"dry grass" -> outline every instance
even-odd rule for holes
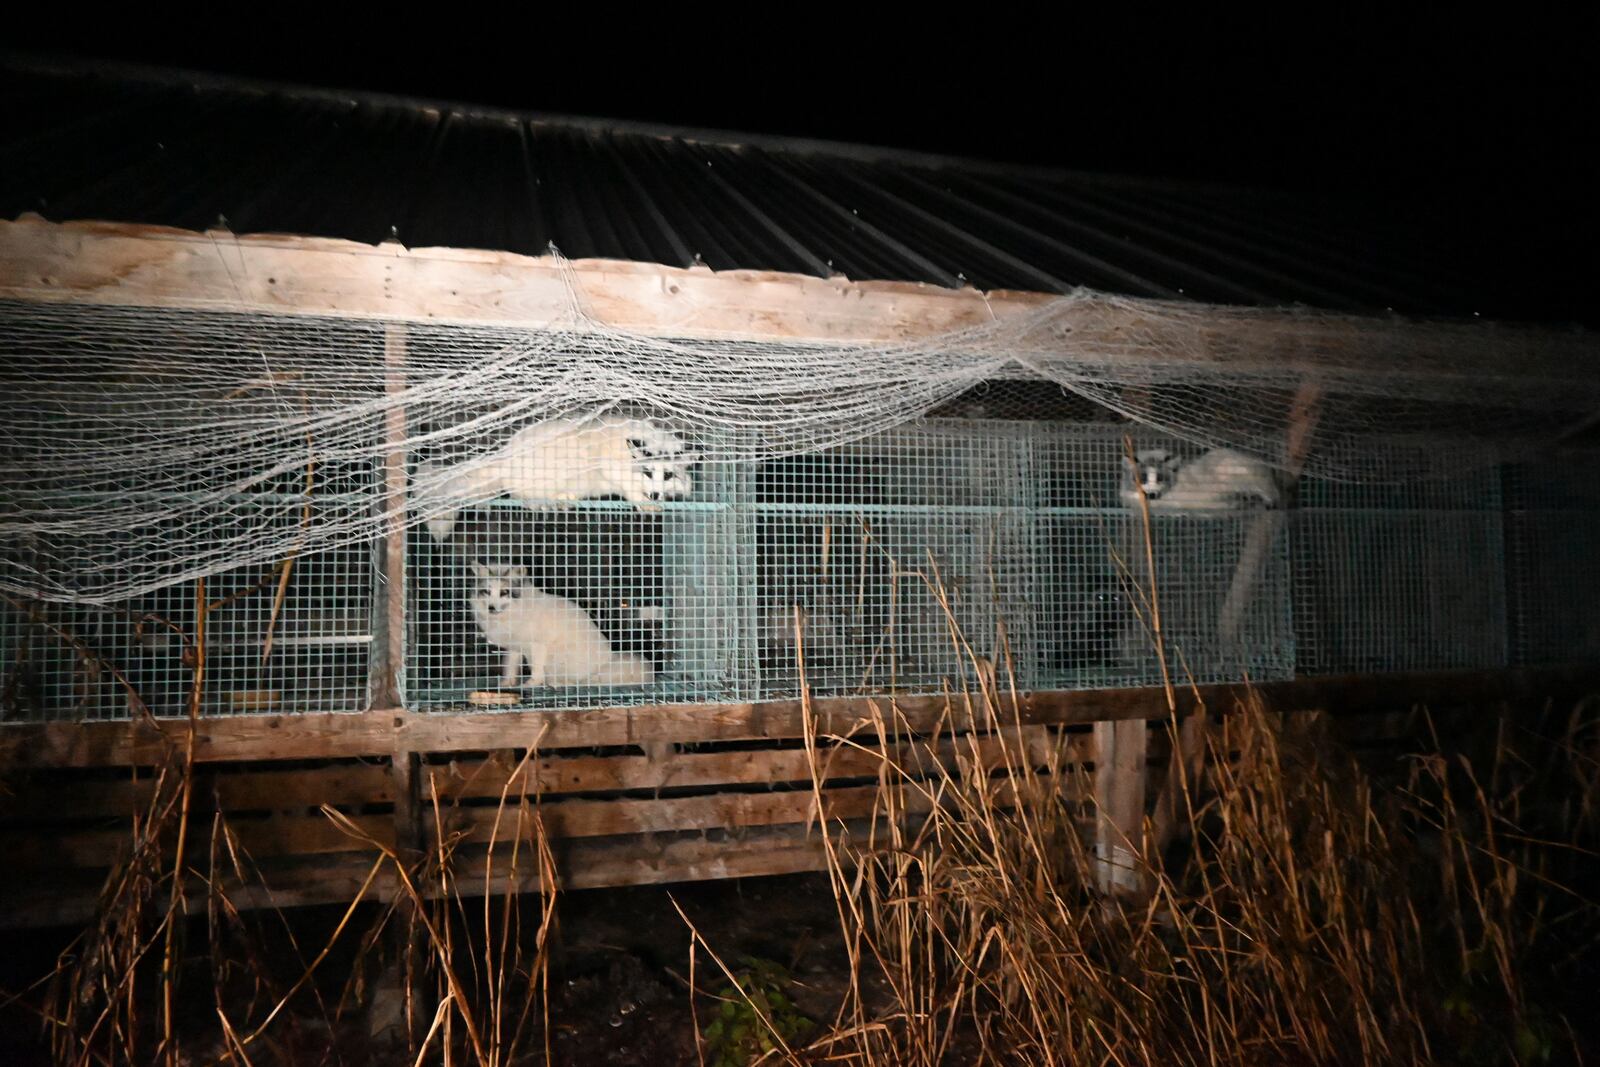
[[[938,1064],[1153,1064],[1578,1063],[1596,1028],[1586,1001],[1600,984],[1600,910],[1591,892],[1600,869],[1600,719],[1592,705],[1517,721],[1496,718],[1481,736],[1433,738],[1423,753],[1371,772],[1329,739],[1324,718],[1274,715],[1251,693],[1236,705],[1167,724],[1169,761],[1145,822],[1119,842],[1138,864],[1137,891],[1112,895],[1086,827],[1096,820],[1082,768],[1023,731],[1004,647],[986,657],[962,636],[933,566],[927,575],[974,682],[952,700],[977,710],[990,750],[971,732],[923,741],[955,741],[956,761],[920,758],[890,698],[849,737],[806,738],[820,800],[824,741],[877,754],[879,817],[866,837],[820,828],[849,975],[839,1012],[800,1048],[774,1033],[772,1061],[920,1067]],[[97,918],[34,997],[55,1063],[98,1064],[298,1062],[292,1030],[316,1016],[324,1053],[343,1017],[370,998],[371,972],[384,964],[398,979],[403,1015],[397,1061],[499,1066],[549,1060],[552,1027],[549,970],[558,878],[534,798],[511,795],[538,743],[508,776],[482,871],[462,863],[436,792],[430,789],[433,846],[416,854],[364,837],[359,825],[331,807],[324,814],[375,851],[364,889],[384,885],[389,903],[359,936],[354,901],[315,954],[302,953],[286,916],[238,910],[222,887],[261,879],[220,815],[205,833],[191,825],[193,762],[189,751],[171,752],[147,809],[135,819],[133,848],[107,881]],[[210,989],[181,989],[185,911],[204,913]],[[337,947],[354,943],[354,966],[337,1003],[322,999],[321,971]],[[298,977],[284,983],[266,957],[267,925],[297,961]],[[710,931],[691,931],[690,987],[702,954],[731,981]],[[1160,649],[1159,598],[1150,590],[1153,636]],[[194,655],[197,692],[204,665],[203,638]]]
[[[1115,842],[1136,858],[1138,878],[1110,879],[1092,844],[1080,797],[1093,795],[1058,751],[1040,754],[1022,731],[1004,643],[987,658],[961,632],[932,562],[912,577],[928,583],[975,683],[958,695],[1002,746],[1001,769],[980,754],[975,734],[958,735],[956,765],[901,755],[909,728],[888,698],[849,736],[820,739],[877,753],[881,765],[877,829],[865,840],[823,833],[840,930],[851,965],[849,991],[830,1027],[806,1048],[773,1053],[788,1062],[874,1065],[997,1064],[1279,1064],[1578,1063],[1597,1032],[1588,1003],[1600,980],[1600,718],[1591,704],[1518,722],[1491,717],[1489,736],[1439,738],[1376,776],[1330,738],[1324,717],[1274,715],[1251,689],[1238,704],[1165,723],[1168,759],[1143,824]],[[1182,661],[1168,674],[1157,589],[1123,569],[1162,666],[1170,704]],[[1145,576],[1154,574],[1148,511],[1144,511]],[[1106,893],[1103,886],[1132,881],[1134,893]],[[819,738],[806,738],[816,767]]]
[[[1195,788],[1182,795],[1190,841],[1170,856],[1144,856],[1147,894],[1117,900],[1097,893],[1096,859],[1057,775],[1036,772],[1019,746],[1009,779],[973,772],[976,762],[945,772],[885,764],[884,793],[920,790],[941,801],[916,832],[892,828],[867,847],[838,850],[831,876],[858,977],[831,1031],[807,1052],[834,1062],[869,1064],[1004,1063],[1048,1064],[1525,1063],[1581,1061],[1584,989],[1593,991],[1600,912],[1587,892],[1595,875],[1597,721],[1589,709],[1515,730],[1505,725],[1476,758],[1412,757],[1393,782],[1374,782],[1322,734],[1321,721],[1289,722],[1249,699],[1209,726],[1205,802]],[[874,1002],[866,987],[889,990]]]
[[[51,972],[13,1000],[35,1008],[52,1063],[74,1065],[223,1064],[368,1062],[373,1054],[410,1061],[497,1067],[517,1062],[550,1033],[548,957],[555,923],[556,870],[534,803],[508,795],[524,766],[509,775],[497,809],[493,840],[480,862],[482,883],[462,890],[456,853],[459,841],[432,790],[435,846],[425,854],[407,854],[371,837],[339,810],[324,806],[324,815],[376,853],[364,883],[314,956],[301,951],[294,919],[282,909],[240,910],[226,886],[266,886],[268,879],[243,849],[221,812],[211,815],[206,864],[194,860],[203,833],[188,824],[195,771],[190,750],[174,750],[156,772],[156,787],[146,809],[135,815],[133,848],[108,876],[93,923],[70,943]],[[377,1042],[366,1040],[367,1021],[358,1014],[386,994],[395,1006],[396,1035]],[[324,998],[325,965],[337,952],[347,959],[348,974],[336,1003]],[[375,887],[386,887],[388,903],[363,923],[361,906]],[[284,981],[285,957],[297,976]],[[399,989],[376,988],[391,976]],[[202,945],[185,944],[201,933]]]
[[[1144,895],[1105,896],[1072,769],[1000,726],[1010,759],[1004,772],[983,771],[976,746],[953,766],[905,764],[892,709],[845,743],[884,753],[879,828],[871,840],[828,834],[831,878],[852,979],[838,1015],[805,1044],[777,1057],[788,1062],[898,1065],[979,1064],[1579,1063],[1594,1023],[1582,1014],[1595,983],[1600,911],[1587,893],[1600,869],[1600,719],[1589,705],[1463,739],[1469,751],[1408,756],[1379,781],[1327,737],[1322,718],[1275,716],[1252,698],[1207,720],[1205,774],[1179,797],[1189,840],[1145,861]],[[358,960],[398,967],[411,1016],[395,1061],[493,1065],[545,1061],[550,1024],[548,967],[556,893],[462,892],[450,836],[427,856],[406,858],[378,842],[368,884],[393,878],[397,899],[358,935],[354,905],[292,983],[275,982],[263,945],[266,924],[294,925],[276,913],[240,913],[218,887],[254,876],[223,820],[191,835],[211,874],[194,879],[204,901],[212,981],[182,989],[180,1001],[212,1000],[212,1023],[197,1040],[194,1011],[165,1022],[164,961],[172,862],[157,845],[183,794],[174,776],[139,820],[141,846],[108,882],[101,917],[54,974],[44,1013],[55,1063],[145,1064],[173,1057],[191,1063],[297,1062],[285,1031],[320,1013],[329,1026],[300,1040],[313,1045],[368,995],[358,966],[340,1003],[322,1002],[315,979],[338,941],[359,938]],[[534,805],[502,801],[503,836],[485,878],[556,883]],[[930,815],[897,817],[914,791],[939,800]],[[700,957],[716,970],[715,931],[694,931]],[[1008,700],[991,708],[1002,725]]]

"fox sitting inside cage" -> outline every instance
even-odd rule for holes
[[[529,686],[648,685],[654,681],[654,669],[643,657],[617,652],[588,614],[572,601],[529,586],[526,571],[520,566],[473,563],[475,583],[470,604],[480,632],[489,643],[503,650],[502,687],[521,685],[522,664],[527,661]]]
[[[651,685],[656,679],[656,666],[605,607],[613,600],[640,596],[645,544],[623,547],[641,539],[650,518],[630,511],[589,511],[540,505],[618,496],[648,511],[653,503],[686,497],[695,489],[688,467],[699,459],[678,435],[646,419],[592,416],[554,419],[522,428],[481,460],[454,464],[421,462],[413,483],[413,501],[427,511],[432,538],[469,570],[465,606],[470,607],[470,627],[501,655],[500,686],[606,687]],[[497,497],[511,497],[497,508],[489,503]],[[443,634],[427,644],[450,643]],[[653,554],[659,557],[659,527]],[[632,629],[645,624],[641,613]]]

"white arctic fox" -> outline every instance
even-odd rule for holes
[[[473,571],[477,579],[470,603],[479,629],[488,642],[504,650],[501,685],[519,686],[524,657],[529,667],[527,686],[625,685],[647,685],[654,681],[653,667],[641,657],[616,653],[602,632],[579,606],[567,599],[544,592],[528,584],[526,570],[519,566],[473,563]]]
[[[460,505],[506,494],[523,501],[572,500],[617,495],[638,504],[690,496],[694,484],[687,468],[700,458],[689,453],[683,438],[647,420],[613,416],[598,418],[565,418],[549,420],[523,428],[483,461],[447,467],[431,463],[420,463],[414,479],[416,500],[428,507],[452,503],[458,506],[437,512],[427,522],[433,538],[442,542],[452,535]]]
[[[1219,513],[1238,510],[1255,503],[1271,509],[1281,505],[1283,496],[1275,470],[1267,464],[1230,449],[1217,448],[1188,462],[1161,448],[1138,451],[1131,460],[1124,455],[1121,497],[1126,506],[1138,509],[1141,487],[1152,513],[1177,512]]]

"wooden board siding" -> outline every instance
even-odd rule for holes
[[[817,800],[831,827],[869,827],[884,811],[878,783],[886,758],[916,779],[946,768],[996,775],[1036,775],[1079,811],[1085,833],[1093,834],[1097,747],[1090,722],[1145,723],[1143,755],[1121,761],[1114,792],[1130,793],[1170,757],[1165,697],[1160,689],[1020,695],[1012,722],[975,721],[960,698],[904,698],[893,702],[894,731],[887,698],[833,698],[814,701],[816,768],[804,746],[805,712],[799,704],[719,705],[451,716],[385,711],[356,715],[234,717],[200,722],[193,835],[206,842],[220,810],[241,854],[262,880],[230,888],[237,904],[348,901],[379,856],[372,842],[395,847],[406,777],[394,774],[393,751],[411,752],[416,843],[433,853],[442,840],[454,849],[461,892],[537,884],[526,840],[535,811],[551,841],[561,886],[571,888],[816,870],[823,864]],[[7,791],[0,799],[0,847],[8,857],[9,877],[0,882],[0,926],[76,922],[86,917],[107,870],[131,848],[133,817],[147,808],[159,752],[181,753],[185,722],[0,725]],[[1469,708],[1510,700],[1576,697],[1596,687],[1594,672],[1574,671],[1462,672],[1273,683],[1254,689],[1270,709],[1327,713],[1350,738],[1371,746],[1412,730],[1412,707]],[[523,867],[484,878],[490,840],[523,839]],[[1211,712],[1227,713],[1244,692],[1240,686],[1180,690],[1186,710],[1202,699]],[[900,816],[914,819],[932,807],[929,794],[909,783],[896,795]],[[319,810],[324,803],[338,809],[363,836],[352,836]],[[397,891],[386,874],[371,889],[381,899]],[[997,799],[1005,804],[1010,786],[997,781]]]

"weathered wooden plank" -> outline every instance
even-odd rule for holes
[[[648,741],[693,742],[801,738],[803,709],[799,700],[754,704],[679,704],[581,710],[437,713],[378,710],[362,713],[311,713],[202,719],[196,743],[196,760],[201,762],[389,755],[398,746],[413,752],[487,751],[538,746],[545,750],[597,746],[633,745]],[[181,741],[185,724],[175,720],[123,722],[0,724],[0,765],[47,766],[107,766],[156,764]],[[961,728],[973,722],[972,711],[941,696],[901,696],[891,704],[887,697],[823,697],[813,701],[821,733],[850,733],[864,723],[898,713],[908,728],[926,732],[942,723]],[[1037,721],[1055,721],[1051,708],[1067,702],[1104,706],[1086,694],[1042,694],[1022,700],[1025,708],[1038,710]]]
[[[327,804],[338,805],[392,802],[393,796],[390,772],[384,765],[340,765],[317,768],[210,772],[201,770],[195,789],[199,802],[209,805],[213,796],[218,798],[223,811],[264,810],[285,811]],[[138,779],[29,782],[8,796],[0,797],[0,820],[60,820],[131,814],[147,805],[155,784],[149,777]]]
[[[598,837],[673,830],[696,830],[815,822],[817,795],[809,788],[769,792],[717,792],[685,797],[580,799],[549,800],[536,805],[547,835],[553,838]],[[493,836],[503,839],[532,831],[531,815],[522,818],[517,807],[481,806],[451,809],[445,820],[447,833],[464,833],[471,842],[487,842]],[[867,818],[883,813],[886,801],[884,788],[876,784],[826,787],[821,791],[822,811],[829,820]],[[894,808],[902,814],[923,814],[932,808],[931,790],[904,783],[899,789]],[[995,782],[997,803],[1012,804],[1016,795],[1008,780]],[[1078,800],[1075,780],[1063,776],[1058,785]]]
[[[15,222],[0,222],[0,299],[288,313],[545,328],[570,321],[568,278],[574,279],[588,312],[612,326],[664,336],[884,343],[900,341],[982,324],[1051,299],[1048,295],[955,290],[919,283],[868,282],[761,271],[716,272],[623,261],[577,260],[563,266],[554,259],[491,251],[405,248],[395,243],[372,246],[350,241],[280,235],[237,236],[125,224],[85,222],[58,224],[27,216]]]
[[[1097,754],[1094,779],[1096,818],[1095,850],[1097,859],[1097,878],[1103,892],[1137,893],[1143,881],[1142,858],[1145,852],[1144,829],[1146,788],[1149,776],[1147,757],[1150,730],[1137,720],[1098,722],[1093,729]]]
[[[125,828],[41,833],[34,829],[0,831],[0,851],[15,870],[43,871],[55,868],[107,868],[131,850],[131,822]],[[371,846],[343,832],[321,813],[298,815],[279,815],[263,820],[232,820],[229,824],[242,848],[254,859],[371,850]],[[393,824],[390,816],[351,816],[351,820],[378,841],[393,845]],[[191,827],[191,833],[209,834],[209,815],[201,815],[201,820]]]
[[[657,835],[624,839],[580,840],[556,845],[559,880],[563,890],[784,874],[823,869],[825,859],[819,834],[798,828],[781,827],[769,830],[752,830],[740,840],[710,841],[700,834],[664,841]],[[265,863],[262,882],[238,886],[230,877],[222,882],[223,891],[238,908],[287,907],[350,902],[360,891],[377,857],[369,852],[307,856]],[[0,929],[83,924],[91,918],[102,879],[97,871],[62,871],[46,879],[13,880],[0,884]],[[463,896],[481,894],[485,888],[486,850],[468,846],[457,855],[454,886]],[[491,892],[540,890],[537,870],[526,864],[517,879],[510,879],[506,851],[498,851],[488,885]],[[398,888],[386,865],[369,891],[369,900],[391,900]],[[197,892],[186,898],[190,912],[205,908],[206,895]],[[420,888],[431,897],[436,887],[425,884]]]
[[[347,834],[320,812],[306,815],[278,815],[262,821],[233,820],[230,824],[243,848],[254,858],[346,852],[371,852],[372,846]],[[375,840],[390,846],[394,845],[392,820],[388,817],[354,815],[347,818]]]
[[[388,756],[399,732],[406,735],[406,747],[415,752],[489,751],[530,746],[542,737],[542,749],[638,744],[644,740],[686,742],[801,737],[803,714],[798,700],[756,704],[666,705],[588,710],[473,713],[421,713],[384,709],[361,713],[314,713],[201,719],[196,749],[198,762]],[[1179,687],[1176,692],[1180,714],[1203,703],[1214,710],[1227,710],[1251,691],[1276,711],[1321,709],[1333,715],[1415,705],[1482,706],[1505,700],[1576,698],[1600,690],[1600,667],[1582,666],[1494,671],[1451,671],[1335,676],[1276,682]],[[110,766],[154,764],[181,739],[184,723],[165,719],[154,728],[143,722],[0,724],[0,766]],[[1019,697],[1022,724],[1084,724],[1102,720],[1167,717],[1166,698],[1159,688],[1027,693]],[[891,712],[888,697],[828,697],[813,700],[821,733],[847,733]],[[937,696],[901,696],[891,702],[906,729],[964,728],[974,721],[970,710]]]
[[[815,821],[815,796],[809,789],[764,793],[720,792],[697,796],[653,799],[572,799],[544,803],[538,806],[538,816],[551,838],[599,837],[676,830],[778,825]],[[518,833],[519,811],[509,806],[503,811],[490,807],[453,808],[446,818],[446,832],[467,834],[467,840],[484,843],[494,835],[506,840]],[[870,816],[881,802],[877,785],[824,790],[824,811],[829,819],[850,819]],[[906,802],[907,811],[928,811],[925,800],[913,797]]]
[[[248,715],[199,719],[196,741],[196,762],[217,762],[389,755],[391,736],[404,719],[404,712],[391,712]],[[49,767],[146,766],[157,765],[178,749],[186,724],[178,720],[114,722],[26,724],[0,724],[0,765]]]
[[[572,324],[568,282],[576,285],[586,313],[609,325],[640,333],[679,338],[787,340],[848,344],[902,343],[1034,311],[1059,294],[951,289],[924,283],[864,282],[767,271],[724,271],[612,260],[559,261],[488,250],[407,247],[288,235],[237,235],[108,222],[51,223],[33,215],[0,223],[0,298],[48,302],[241,311],[542,328]],[[1174,315],[1160,302],[1077,294],[1057,335],[1079,350],[1151,363],[1151,355],[1233,367],[1282,369],[1283,353],[1314,330],[1314,344],[1346,347],[1352,355],[1385,358],[1400,346],[1395,332],[1411,329],[1410,347],[1443,357],[1462,345],[1462,330],[1349,317],[1310,319],[1291,310],[1213,311],[1187,303]],[[1593,356],[1592,340],[1549,327],[1502,327],[1470,336],[1478,346],[1500,346],[1512,358],[1535,346],[1585,361]]]
[[[742,827],[734,838],[709,841],[694,830],[600,837],[576,836],[553,841],[565,889],[818,870],[824,862],[816,827],[797,822]],[[347,901],[359,890],[375,854],[361,842],[349,839],[320,816],[307,814],[286,838],[280,827],[240,820],[236,827],[266,872],[267,886],[228,887],[239,907],[286,906]],[[0,880],[0,927],[82,922],[89,917],[102,877],[97,873],[127,841],[126,831],[99,831],[99,838],[77,834],[65,854],[84,866],[39,868],[41,834],[17,832],[22,848],[7,853],[14,872],[29,871],[27,876]],[[622,823],[659,825],[662,817],[698,825],[710,820],[757,816],[804,819],[812,800],[809,790],[794,790],[775,807],[761,805],[731,814],[704,803],[662,808],[652,800],[633,801],[617,820],[608,820],[596,807],[571,809],[571,826],[550,825],[548,829],[607,829]],[[322,769],[288,771],[249,771],[236,778],[242,807],[273,796],[291,796],[297,808],[330,782]],[[1382,702],[1329,723],[1334,733],[1368,741],[1407,735],[1415,725],[1416,716],[1388,711],[1397,704],[1393,691],[1384,691]],[[661,779],[642,757],[575,757],[579,782],[649,787]],[[468,815],[463,828],[472,836],[457,851],[458,890],[470,894],[483,891],[484,846],[493,809],[478,808]],[[1146,756],[1157,781],[1171,748],[1162,721],[1151,721],[1146,734]],[[387,767],[337,767],[353,798],[370,786],[381,789]],[[1095,757],[1091,734],[1067,733],[1064,759],[1085,760]],[[835,811],[870,810],[872,787],[838,796]],[[490,885],[495,893],[506,889],[503,850]],[[357,819],[382,841],[386,818]],[[393,890],[392,879],[381,876],[375,893],[384,899]],[[516,832],[515,813],[508,811],[500,837]],[[737,753],[680,753],[676,758],[741,756]],[[284,855],[283,850],[309,847],[347,849]],[[537,887],[526,870],[518,884],[523,890]],[[1348,699],[1366,699],[1360,686],[1345,691]],[[95,809],[82,806],[60,814],[66,818]],[[712,778],[723,773],[708,766],[698,773]],[[789,759],[794,749],[765,753]],[[571,801],[543,805],[546,813]],[[274,791],[274,783],[301,783]],[[470,796],[500,795],[480,792],[472,785]],[[1068,784],[1075,790],[1084,783],[1079,777]],[[618,760],[623,770],[601,766]],[[190,900],[191,908],[204,902],[199,895]],[[456,795],[468,795],[459,779]],[[0,834],[0,848],[13,848]]]
[[[803,749],[746,749],[709,753],[679,752],[663,760],[631,755],[593,756],[558,756],[529,760],[509,789],[510,798],[530,793],[547,795],[810,781],[812,774],[810,758]],[[504,754],[485,760],[460,760],[429,768],[429,777],[443,800],[499,797],[520,761]],[[864,748],[842,745],[822,748],[818,766],[824,780],[875,777],[883,767],[884,757],[870,740]],[[936,760],[948,766],[958,757],[973,758],[968,741],[945,738],[933,743],[904,744],[890,748],[889,758],[908,772]],[[1024,727],[1021,738],[1007,730],[1006,746],[1020,759],[1020,746],[1026,746],[1027,759],[1039,766],[1046,762],[1057,739],[1045,726]],[[1071,763],[1092,758],[1092,741],[1088,733],[1062,738],[1061,760]],[[1001,742],[991,735],[973,739],[978,758],[992,767],[1001,761]]]

